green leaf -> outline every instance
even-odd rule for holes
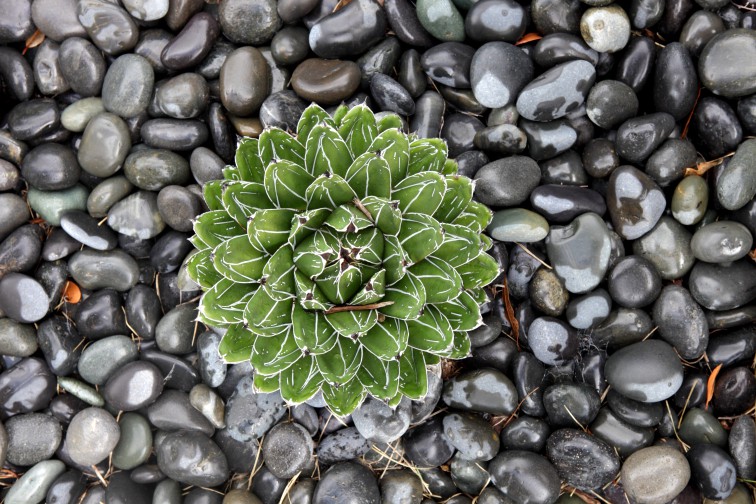
[[[446,191],[443,196],[443,199],[440,205],[432,216],[441,222],[451,222],[464,211],[472,200],[473,189],[474,185],[471,179],[467,177],[456,175],[446,177]]]
[[[406,266],[409,262],[409,257],[403,249],[398,237],[390,235],[384,235],[384,259],[383,266],[386,271],[386,279],[387,285],[391,285],[403,278],[407,270]]]
[[[264,187],[261,183],[253,182],[234,182],[227,185],[223,191],[222,202],[224,208],[229,214],[241,227],[246,229],[247,225],[247,220],[256,212],[261,209],[270,209],[275,208],[273,204],[268,198]]]
[[[361,201],[362,205],[368,210],[376,227],[381,230],[384,234],[391,235],[395,235],[400,231],[402,217],[401,213],[398,209],[398,202],[393,202],[386,199],[377,198],[372,196],[368,196]]]
[[[383,299],[384,302],[393,302],[393,304],[379,309],[380,312],[387,316],[397,318],[404,320],[411,320],[419,317],[426,302],[426,293],[421,281],[412,274],[408,272],[403,278],[394,284],[386,288],[386,293]]]
[[[457,268],[462,279],[463,285],[466,289],[472,289],[485,286],[489,284],[498,276],[500,272],[498,264],[495,259],[485,252],[481,252],[469,262]]]
[[[409,272],[416,276],[422,283],[427,294],[426,303],[430,304],[449,301],[459,296],[462,284],[462,280],[459,274],[453,267],[444,261],[435,257],[431,256],[421,261],[409,268]]]
[[[452,224],[443,224],[444,234],[444,239],[440,246],[433,254],[434,257],[441,259],[448,263],[453,267],[456,268],[470,261],[480,253],[479,236],[478,232],[463,226]]]
[[[207,182],[203,187],[203,196],[209,210],[223,210],[222,198],[223,186],[229,183],[229,182],[222,180],[213,180]]]
[[[325,319],[334,330],[341,336],[354,338],[364,334],[377,324],[377,312],[374,310],[355,310],[351,311],[336,312],[324,315]]]
[[[198,217],[194,223],[194,231],[204,243],[213,248],[225,241],[238,235],[242,234],[242,230],[234,219],[229,216],[228,213],[222,210],[206,212]]]
[[[291,299],[295,297],[295,292],[294,275],[295,267],[293,261],[293,250],[288,244],[278,249],[269,259],[265,265],[262,272],[264,281],[263,287],[272,298],[278,301],[283,301],[287,299]]]
[[[212,259],[212,249],[206,249],[197,252],[187,259],[187,271],[192,280],[205,290],[209,289],[219,281],[224,278],[214,267]]]
[[[424,352],[437,353],[444,352],[450,349],[453,342],[453,330],[451,325],[447,318],[436,308],[432,305],[427,305],[424,310],[423,313],[418,319],[407,322],[409,333],[408,346]]]
[[[200,239],[198,235],[194,234],[190,239],[189,237],[189,242],[199,251],[210,250],[211,252],[212,248]]]
[[[347,171],[345,178],[348,183],[358,198],[364,198],[368,196],[373,196],[381,198],[388,198],[391,196],[392,180],[391,172],[387,162],[381,157],[374,152],[366,152],[355,159]]]
[[[398,201],[399,207],[403,214],[410,213],[420,213],[429,215],[433,214],[442,202],[446,188],[446,182],[440,174],[433,172],[424,172],[409,176],[395,185],[392,198]]]
[[[344,233],[348,232],[353,233],[373,226],[372,221],[361,211],[354,204],[345,204],[333,211],[330,216],[326,219],[325,224],[337,232]]]
[[[378,133],[374,114],[366,105],[360,104],[350,109],[341,121],[338,128],[339,133],[349,147],[353,159],[366,152],[369,147]]]
[[[285,131],[275,127],[263,130],[259,137],[259,156],[263,166],[267,167],[271,161],[276,162],[280,160],[287,160],[304,168],[304,158],[305,148],[299,140],[293,137]]]
[[[328,310],[332,305],[323,294],[314,282],[297,270],[294,275],[296,293],[299,304],[306,310]]]
[[[364,348],[377,357],[382,360],[397,360],[398,356],[406,350],[409,336],[409,329],[406,321],[390,317],[386,317],[383,321],[376,324],[358,339]]]
[[[418,400],[423,398],[427,392],[427,380],[426,365],[423,352],[409,348],[401,357],[399,363],[399,389],[403,394],[411,399]]]
[[[362,403],[366,396],[366,392],[359,380],[353,380],[348,383],[339,386],[323,383],[322,387],[324,400],[329,408],[335,415],[343,417],[350,414]]]
[[[338,337],[336,343],[333,348],[324,354],[315,355],[315,359],[319,370],[325,380],[330,384],[344,384],[350,381],[355,375],[362,361],[362,348],[358,343],[349,338]]]
[[[253,348],[250,361],[256,372],[263,375],[268,376],[276,375],[289,367],[302,357],[302,352],[296,344],[291,328],[278,334],[270,336],[264,336],[258,335],[253,344]]]
[[[398,235],[402,247],[406,252],[412,263],[417,263],[429,255],[434,253],[442,243],[444,238],[441,226],[437,221],[428,215],[416,213],[404,214],[401,228]]]
[[[326,297],[330,302],[337,305],[341,305],[354,296],[361,288],[365,281],[377,271],[377,269],[348,263],[346,260],[339,260],[327,266],[315,280],[315,282]]]
[[[244,318],[254,333],[266,337],[278,334],[285,330],[291,326],[292,300],[277,300],[270,296],[269,292],[263,288],[259,288],[249,300],[244,311]]]
[[[260,159],[258,147],[258,139],[246,138],[241,139],[235,155],[235,162],[240,177],[243,181],[263,183],[264,165]]]
[[[444,303],[439,303],[434,305],[449,321],[452,327],[456,331],[467,331],[472,330],[481,325],[482,321],[479,304],[468,292],[463,291],[458,298]]]
[[[280,379],[280,390],[282,398],[290,403],[297,404],[303,403],[314,396],[320,389],[323,382],[323,378],[318,369],[316,360],[312,357],[308,356],[303,356],[290,367],[281,372]]]
[[[462,359],[471,356],[471,345],[469,337],[466,332],[456,331],[454,333],[453,344],[449,350],[440,354],[444,357],[451,359]]]
[[[382,299],[382,298],[385,293],[385,270],[381,269],[371,277],[368,281],[362,288],[349,302],[350,305],[366,305],[375,303]]]
[[[484,234],[480,234],[482,235],[479,235],[480,241],[480,250],[484,252],[490,250],[493,246],[493,242],[491,238]]]
[[[377,127],[379,132],[383,132],[390,129],[395,130],[401,130],[404,126],[402,119],[397,114],[391,113],[387,113],[377,120]]]
[[[335,128],[335,123],[325,110],[315,103],[313,103],[307,107],[300,118],[297,125],[297,132],[298,140],[304,145],[305,145],[312,129],[319,124],[323,124]]]
[[[451,175],[458,175],[458,164],[456,160],[450,159],[446,159],[443,167],[441,173],[448,176]]]
[[[265,172],[264,184],[266,193],[272,202],[279,208],[290,208],[296,210],[305,210],[306,206],[306,201],[305,194],[308,186],[316,179],[303,168],[289,161],[283,160],[276,163],[271,163],[267,168]]]
[[[200,300],[198,312],[198,319],[212,326],[225,327],[235,324],[244,323],[244,314],[246,306],[257,290],[257,285],[243,284],[236,283],[224,278],[204,293]]]
[[[290,234],[288,240],[289,244],[295,247],[305,238],[313,234],[324,222],[330,214],[329,209],[319,209],[309,210],[299,214],[292,218]]]
[[[222,169],[223,178],[228,181],[240,181],[241,177],[239,173],[237,168],[233,166],[227,166]]]
[[[334,209],[354,199],[355,195],[352,189],[344,178],[336,174],[324,173],[317,178],[307,189],[305,195],[308,210],[321,209]]]
[[[447,157],[448,151],[446,144],[443,140],[436,138],[423,138],[412,141],[409,147],[410,157],[408,169],[408,175],[424,172],[431,171],[440,173],[443,169]]]
[[[337,127],[339,126],[349,110],[349,109],[346,105],[342,103],[343,104],[339,105],[333,113],[332,116],[334,122]]]
[[[259,373],[255,373],[253,380],[253,387],[257,393],[272,393],[278,391],[280,387],[280,375],[265,376]]]
[[[321,274],[324,270],[328,262],[338,257],[340,247],[339,242],[333,233],[327,229],[319,229],[313,234],[303,239],[301,243],[294,249],[294,263],[301,272],[308,278],[313,279]]]
[[[399,379],[399,363],[397,360],[385,361],[380,359],[368,352],[364,352],[361,366],[357,373],[357,377],[359,381],[371,395],[379,399],[386,400],[394,396],[398,393]]]
[[[383,261],[384,253],[384,237],[380,230],[374,227],[355,232],[346,232],[342,238],[342,247],[351,251],[351,256],[361,264],[366,264],[374,266],[380,266]]]
[[[302,308],[298,303],[294,303],[292,314],[293,335],[300,349],[306,354],[316,355],[325,353],[333,348],[336,343],[338,335],[326,321],[325,316],[319,312],[309,312]]]
[[[250,216],[246,226],[248,238],[253,247],[262,252],[272,253],[279,249],[283,244],[287,243],[291,229],[292,221],[296,214],[293,210],[285,209],[264,209],[256,212]]]
[[[213,251],[212,262],[218,272],[229,280],[240,283],[253,283],[258,282],[263,274],[263,269],[269,257],[266,253],[256,250],[250,243],[246,234],[229,239],[217,246]]]
[[[481,233],[491,222],[493,215],[492,211],[487,206],[472,200],[462,213],[457,216],[451,223],[469,228],[477,233]]]
[[[305,169],[316,178],[325,173],[335,174],[343,177],[353,159],[347,145],[334,127],[323,124],[319,124],[313,127],[306,142],[305,161]]]
[[[378,153],[387,163],[390,168],[392,184],[402,180],[406,177],[410,158],[408,137],[398,129],[388,129],[383,131],[378,135],[370,146],[368,152]]]
[[[470,289],[465,292],[468,292],[479,306],[482,306],[486,304],[490,301],[485,289],[481,287],[482,288]]]
[[[255,335],[241,324],[235,324],[228,327],[227,331],[222,337],[218,350],[221,357],[228,363],[238,363],[250,360],[253,344],[255,339]]]

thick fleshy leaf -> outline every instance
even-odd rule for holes
[[[375,303],[382,299],[385,293],[385,286],[386,282],[385,277],[385,270],[383,269],[374,274],[362,288],[349,302],[350,305],[366,305]]]
[[[297,345],[294,339],[292,330],[290,329],[272,336],[264,336],[258,335],[253,344],[253,348],[250,361],[256,372],[268,376],[276,375],[289,367],[302,357],[302,352]]]
[[[255,212],[249,219],[246,226],[248,238],[253,247],[260,251],[266,252],[272,254],[288,241],[292,220],[296,214],[293,210],[285,209],[266,209]]]
[[[407,255],[412,263],[416,263],[420,261],[437,250],[443,241],[443,234],[441,226],[437,221],[428,215],[416,213],[404,214],[401,228],[398,235],[402,248],[406,251]]]
[[[323,209],[328,209],[332,210],[354,199],[355,195],[352,189],[344,178],[338,175],[329,173],[324,173],[317,178],[306,190],[305,195],[308,210]]]
[[[408,272],[403,278],[394,284],[386,288],[386,294],[381,302],[393,302],[393,304],[379,309],[384,315],[405,320],[411,320],[419,317],[426,302],[426,293],[421,281],[412,274]]]
[[[308,278],[313,279],[321,274],[324,270],[328,262],[338,257],[339,251],[339,242],[335,235],[328,229],[320,229],[313,234],[303,239],[301,243],[294,249],[294,263],[300,271]]]
[[[297,344],[304,353],[315,355],[324,353],[332,349],[336,342],[336,340],[339,336],[327,322],[323,313],[317,312],[310,312],[302,308],[298,303],[294,303],[292,314],[293,335]]]
[[[226,363],[238,363],[250,360],[253,344],[256,336],[242,324],[234,324],[229,327],[222,338],[217,351]]]
[[[288,160],[304,168],[304,160],[305,146],[298,140],[285,131],[275,128],[267,128],[260,134],[258,146],[260,159],[263,166],[267,167],[270,162],[275,162],[279,160]]]
[[[481,252],[469,262],[457,268],[462,279],[463,285],[466,289],[472,289],[485,286],[492,282],[498,276],[500,272],[498,264],[494,258],[485,252]]]
[[[207,205],[209,210],[223,210],[222,197],[223,187],[230,182],[223,180],[213,180],[207,182],[203,187],[203,197]]]
[[[343,417],[352,413],[364,400],[366,396],[366,391],[359,380],[353,380],[348,383],[338,386],[325,383],[322,384],[323,397],[328,407],[335,415]]]
[[[229,181],[241,181],[241,177],[238,170],[235,166],[227,166],[222,169],[223,179]]]
[[[445,352],[441,352],[438,354],[450,359],[461,359],[469,357],[471,354],[471,344],[467,332],[455,331],[454,334],[452,346]]]
[[[273,299],[279,301],[294,298],[296,294],[295,290],[294,275],[295,267],[293,261],[293,250],[288,244],[278,249],[268,260],[264,267],[262,272],[264,283],[263,287]]]
[[[446,188],[446,181],[440,174],[433,172],[423,172],[409,176],[397,183],[391,196],[393,199],[398,201],[399,207],[403,214],[412,213],[420,213],[432,215],[442,202]]]
[[[264,336],[271,336],[282,332],[291,326],[292,300],[277,300],[270,296],[269,292],[263,288],[259,288],[249,300],[244,311],[244,318],[251,329],[256,334]]]
[[[442,202],[433,215],[439,222],[451,222],[466,209],[471,201],[474,188],[472,180],[467,177],[456,175],[446,177],[446,191],[443,196]]]
[[[325,380],[330,384],[344,384],[350,381],[355,375],[362,361],[362,350],[361,346],[350,338],[338,337],[336,343],[333,348],[324,354],[315,355],[319,370]]]
[[[223,210],[208,211],[198,217],[194,223],[194,231],[204,243],[213,248],[225,241],[238,235],[242,234],[242,229],[237,222],[233,219]]]
[[[241,180],[245,181],[263,183],[264,165],[260,159],[258,147],[258,140],[244,137],[240,142],[235,155],[235,162]]]
[[[447,158],[448,150],[445,142],[438,138],[423,138],[412,141],[409,148],[410,157],[407,175],[430,171],[441,173]]]
[[[290,231],[288,239],[289,244],[295,247],[305,238],[313,234],[323,223],[330,214],[328,209],[321,208],[307,211],[301,213],[292,218]]]
[[[478,302],[466,291],[463,291],[458,298],[444,303],[439,303],[434,305],[449,321],[455,331],[467,331],[475,329],[481,325],[482,319]]]
[[[459,296],[462,284],[462,280],[460,276],[454,268],[443,260],[430,256],[409,268],[409,272],[416,276],[423,284],[427,294],[426,299],[426,303],[433,304],[431,303],[445,302],[456,298]]]
[[[187,261],[187,271],[191,279],[201,287],[206,290],[210,288],[219,281],[224,278],[214,267],[212,259],[212,249],[204,249],[193,254]]]
[[[266,168],[264,183],[266,193],[271,201],[279,208],[288,208],[301,211],[306,209],[306,201],[305,194],[308,187],[316,179],[302,167],[289,161],[283,160],[276,163],[272,163]]]
[[[355,310],[351,311],[336,312],[324,315],[325,319],[332,328],[341,336],[354,338],[366,333],[377,323],[377,312],[374,310]]]
[[[330,216],[326,219],[325,224],[334,230],[341,233],[353,233],[373,226],[372,221],[360,210],[353,204],[346,204],[339,207],[332,212]]]
[[[472,200],[461,214],[460,214],[451,222],[454,224],[469,228],[477,233],[482,232],[491,222],[493,215],[492,211],[487,206]]]
[[[432,304],[425,307],[422,315],[417,320],[411,320],[407,322],[409,333],[408,346],[424,352],[437,353],[447,351],[451,346],[453,342],[453,330],[451,325],[447,318],[436,308]]]
[[[427,392],[427,380],[426,365],[423,352],[409,348],[401,356],[399,363],[399,390],[406,396],[412,399],[418,400],[423,398]]]
[[[401,246],[398,237],[390,235],[384,235],[384,259],[383,266],[386,271],[386,279],[387,285],[391,285],[403,278],[406,273],[409,260],[408,256]]]
[[[345,104],[341,104],[333,111],[332,116],[334,124],[338,127],[350,109]]]
[[[308,278],[297,269],[294,274],[295,282],[296,295],[299,304],[306,310],[320,310],[324,311],[328,309],[332,306],[314,282]]]
[[[433,254],[434,257],[441,259],[448,263],[453,267],[456,268],[470,261],[480,253],[479,234],[473,230],[463,226],[452,224],[443,224],[444,233],[444,237],[443,241],[439,247]]]
[[[259,373],[254,373],[253,384],[254,390],[258,393],[272,393],[278,391],[280,388],[280,375],[265,376]]]
[[[324,124],[335,128],[335,123],[329,114],[317,104],[313,103],[305,109],[297,124],[297,136],[299,141],[304,145],[305,145],[312,129],[319,124]]]
[[[401,225],[401,213],[398,208],[398,203],[387,199],[377,198],[369,195],[360,202],[370,215],[371,220],[376,224],[374,225],[385,234],[394,235],[399,232]]]
[[[378,269],[349,263],[345,260],[339,260],[325,267],[324,271],[315,280],[315,282],[326,297],[332,303],[338,305],[344,304],[358,292],[367,279],[375,273]]]
[[[409,141],[406,135],[402,133],[399,129],[386,129],[377,136],[369,147],[368,152],[377,153],[387,162],[391,173],[391,180],[395,183],[406,177],[409,163]]]
[[[228,184],[224,189],[222,199],[223,206],[229,214],[241,227],[246,229],[248,219],[256,212],[261,209],[271,209],[276,206],[269,200],[264,187],[261,183],[253,182],[236,182]]]
[[[244,317],[245,309],[249,301],[254,295],[258,287],[254,285],[236,283],[229,280],[223,279],[205,292],[200,301],[198,312],[198,319],[211,326],[226,327],[233,324],[244,323]]]
[[[381,198],[388,198],[391,196],[392,182],[392,177],[388,163],[384,159],[374,152],[369,151],[357,157],[347,171],[345,179],[353,190],[357,197],[361,199],[369,196],[373,196]]]
[[[441,173],[445,175],[458,175],[458,163],[453,159],[446,159],[443,167]]]
[[[490,250],[493,246],[493,242],[491,238],[484,234],[480,234],[482,235],[479,235],[480,241],[480,250],[484,252]]]
[[[482,307],[490,301],[490,299],[487,294],[485,288],[481,287],[480,288],[470,289],[465,292],[470,294],[477,304]]]
[[[250,243],[246,235],[241,235],[225,241],[216,247],[213,252],[212,261],[216,270],[226,278],[232,281],[242,283],[253,283],[259,281],[263,273],[263,269],[269,258],[268,254],[256,250]]]
[[[301,356],[293,365],[281,372],[280,377],[281,396],[288,402],[294,404],[300,404],[313,397],[320,389],[323,382],[323,378],[318,369],[317,363],[313,357],[309,356]]]
[[[353,159],[366,152],[369,147],[378,133],[374,114],[367,106],[362,104],[352,107],[340,122],[338,129],[339,133],[348,146],[352,155]]]
[[[198,235],[194,234],[190,239],[189,237],[189,242],[199,251],[210,250],[211,252],[212,248],[203,241],[199,237]]]
[[[405,126],[402,120],[397,114],[389,113],[382,116],[377,122],[377,127],[379,132],[383,132],[387,130],[400,130]]]
[[[305,161],[305,169],[316,178],[325,173],[344,176],[353,159],[347,145],[334,127],[323,124],[319,124],[313,127],[306,142]]]
[[[399,364],[398,360],[384,361],[369,352],[364,352],[361,366],[357,373],[357,377],[360,382],[370,394],[379,399],[386,400],[396,395],[398,391],[399,379]]]
[[[396,360],[399,355],[404,352],[407,347],[409,335],[409,330],[406,321],[389,317],[385,317],[383,321],[376,324],[366,333],[362,335],[359,339],[360,344],[368,351],[382,360]]]
[[[351,251],[350,255],[361,264],[366,264],[374,266],[380,266],[383,260],[385,247],[383,233],[375,227],[371,227],[362,231],[351,233],[352,232],[345,233],[342,239],[342,247]]]

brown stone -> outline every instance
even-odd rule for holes
[[[271,80],[270,68],[259,50],[253,47],[246,46],[236,50],[229,55],[222,66],[220,74],[220,96],[222,104],[231,114],[243,117],[252,115],[257,111],[270,92]]]
[[[306,100],[315,102],[321,105],[332,105],[337,104],[351,96],[357,89],[360,83],[361,75],[358,65],[351,61],[331,60],[312,58],[304,61],[297,66],[292,75],[291,84],[296,93]]]

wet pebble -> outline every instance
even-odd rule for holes
[[[471,85],[476,99],[485,107],[501,107],[515,102],[519,93],[531,80],[534,74],[533,63],[521,49],[505,42],[488,42],[480,47],[473,55],[469,68]],[[517,71],[511,71],[516,67]],[[442,68],[441,64],[437,65]],[[453,75],[457,74],[449,72]]]
[[[66,467],[64,463],[58,460],[45,460],[36,464],[22,475],[13,485],[5,497],[4,501],[8,504],[26,504],[30,502],[37,503],[43,501],[49,488],[58,477],[65,472]]]
[[[553,463],[563,480],[577,488],[589,490],[601,487],[613,479],[620,470],[620,460],[614,450],[607,444],[595,437],[577,429],[561,429],[552,433],[547,442],[547,453],[549,460]]]
[[[221,484],[228,478],[229,472],[227,459],[216,443],[201,432],[193,431],[179,431],[168,434],[156,447],[157,462],[160,469],[165,475],[181,483],[206,487],[211,487]]]
[[[756,58],[756,35],[750,30],[737,28],[732,30],[728,30],[715,36],[707,43],[702,52],[698,64],[698,69],[702,84],[716,94],[728,97],[736,97],[745,96],[752,93],[756,90],[756,66],[753,62]]]
[[[642,449],[636,452],[627,459],[622,467],[621,475],[623,486],[628,495],[635,500],[647,504],[664,504],[670,501],[680,494],[687,484],[690,478],[690,467],[684,455],[677,450],[670,447],[656,446]]]
[[[556,469],[546,458],[541,455],[529,452],[516,450],[508,450],[498,455],[489,465],[489,471],[493,485],[501,491],[505,499],[509,499],[513,502],[529,502],[535,504],[547,504],[555,502],[560,492],[560,479]]]
[[[531,191],[537,187],[541,177],[540,169],[533,159],[523,156],[511,156],[490,163],[479,169],[475,176],[475,196],[477,200],[485,204],[498,207],[505,206],[514,206],[520,204],[528,198]]]
[[[159,369],[153,363],[142,361],[135,361],[120,367],[106,382],[102,392],[103,396],[108,404],[119,410],[128,411],[134,411],[142,408],[154,402],[162,392],[163,386],[163,376]]]
[[[305,469],[311,461],[313,454],[314,444],[308,432],[301,426],[296,423],[283,423],[275,426],[267,433],[262,445],[262,452],[266,466],[276,477],[288,479]]]
[[[610,178],[607,191],[607,207],[616,231],[624,238],[630,240],[642,237],[654,227],[661,217],[666,205],[666,201],[664,195],[658,186],[646,174],[631,166],[622,166],[614,171]],[[618,139],[618,151],[620,155],[624,155],[620,150],[620,144]],[[621,125],[618,137],[621,133]]]
[[[736,468],[732,458],[722,449],[712,444],[699,444],[692,447],[687,454],[693,479],[701,490],[703,496],[709,499],[716,499],[723,500],[729,497],[733,490],[736,483]]]
[[[120,430],[116,421],[110,413],[103,409],[94,407],[81,410],[71,421],[66,432],[66,444],[69,455],[74,462],[86,466],[95,465],[107,458],[116,446],[120,437]],[[92,443],[91,439],[97,439],[97,443]]]
[[[623,348],[612,354],[606,362],[606,375],[608,383],[622,394],[632,399],[649,403],[661,401],[672,396],[681,386],[683,377],[682,366],[673,348],[667,343],[656,340],[647,340]]]
[[[348,502],[352,504],[378,504],[381,500],[378,483],[372,473],[364,466],[351,462],[342,462],[334,465],[325,472],[316,486],[312,498],[312,504],[324,504],[332,502]]]

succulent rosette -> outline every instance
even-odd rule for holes
[[[315,104],[304,111],[294,135],[277,128],[265,129],[257,139],[243,139],[236,154],[236,166],[224,169],[224,179],[206,183],[203,193],[209,210],[196,219],[192,241],[197,250],[187,262],[188,273],[203,289],[197,318],[209,326],[226,329],[219,350],[226,362],[252,361],[256,389],[265,392],[279,391],[289,403],[303,403],[321,390],[326,403],[337,416],[351,413],[369,394],[395,406],[403,396],[418,400],[427,393],[426,366],[445,358],[458,359],[469,355],[470,344],[467,332],[481,325],[480,304],[487,299],[483,288],[499,274],[498,264],[486,251],[492,244],[482,232],[491,220],[490,209],[472,200],[473,181],[457,174],[456,162],[447,159],[447,147],[441,139],[422,139],[402,133],[400,117],[390,114],[377,118],[366,106],[340,107],[331,115]]]

